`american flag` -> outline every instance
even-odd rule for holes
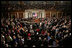
[[[33,17],[34,15],[36,18],[37,14],[38,13],[33,13]]]

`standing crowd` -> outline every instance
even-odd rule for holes
[[[40,23],[28,23],[23,20],[25,19],[20,19],[14,18],[16,19],[12,18],[13,19],[7,18],[9,19],[3,18],[1,20],[1,46],[4,47],[63,47],[63,39],[69,36],[71,36],[71,20],[70,16],[65,16],[67,17],[63,16],[65,17],[61,17],[59,18],[53,17],[53,18],[49,20],[47,19],[42,20],[44,21],[40,21]]]

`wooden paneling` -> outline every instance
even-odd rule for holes
[[[23,18],[23,13],[19,13],[19,18]]]

